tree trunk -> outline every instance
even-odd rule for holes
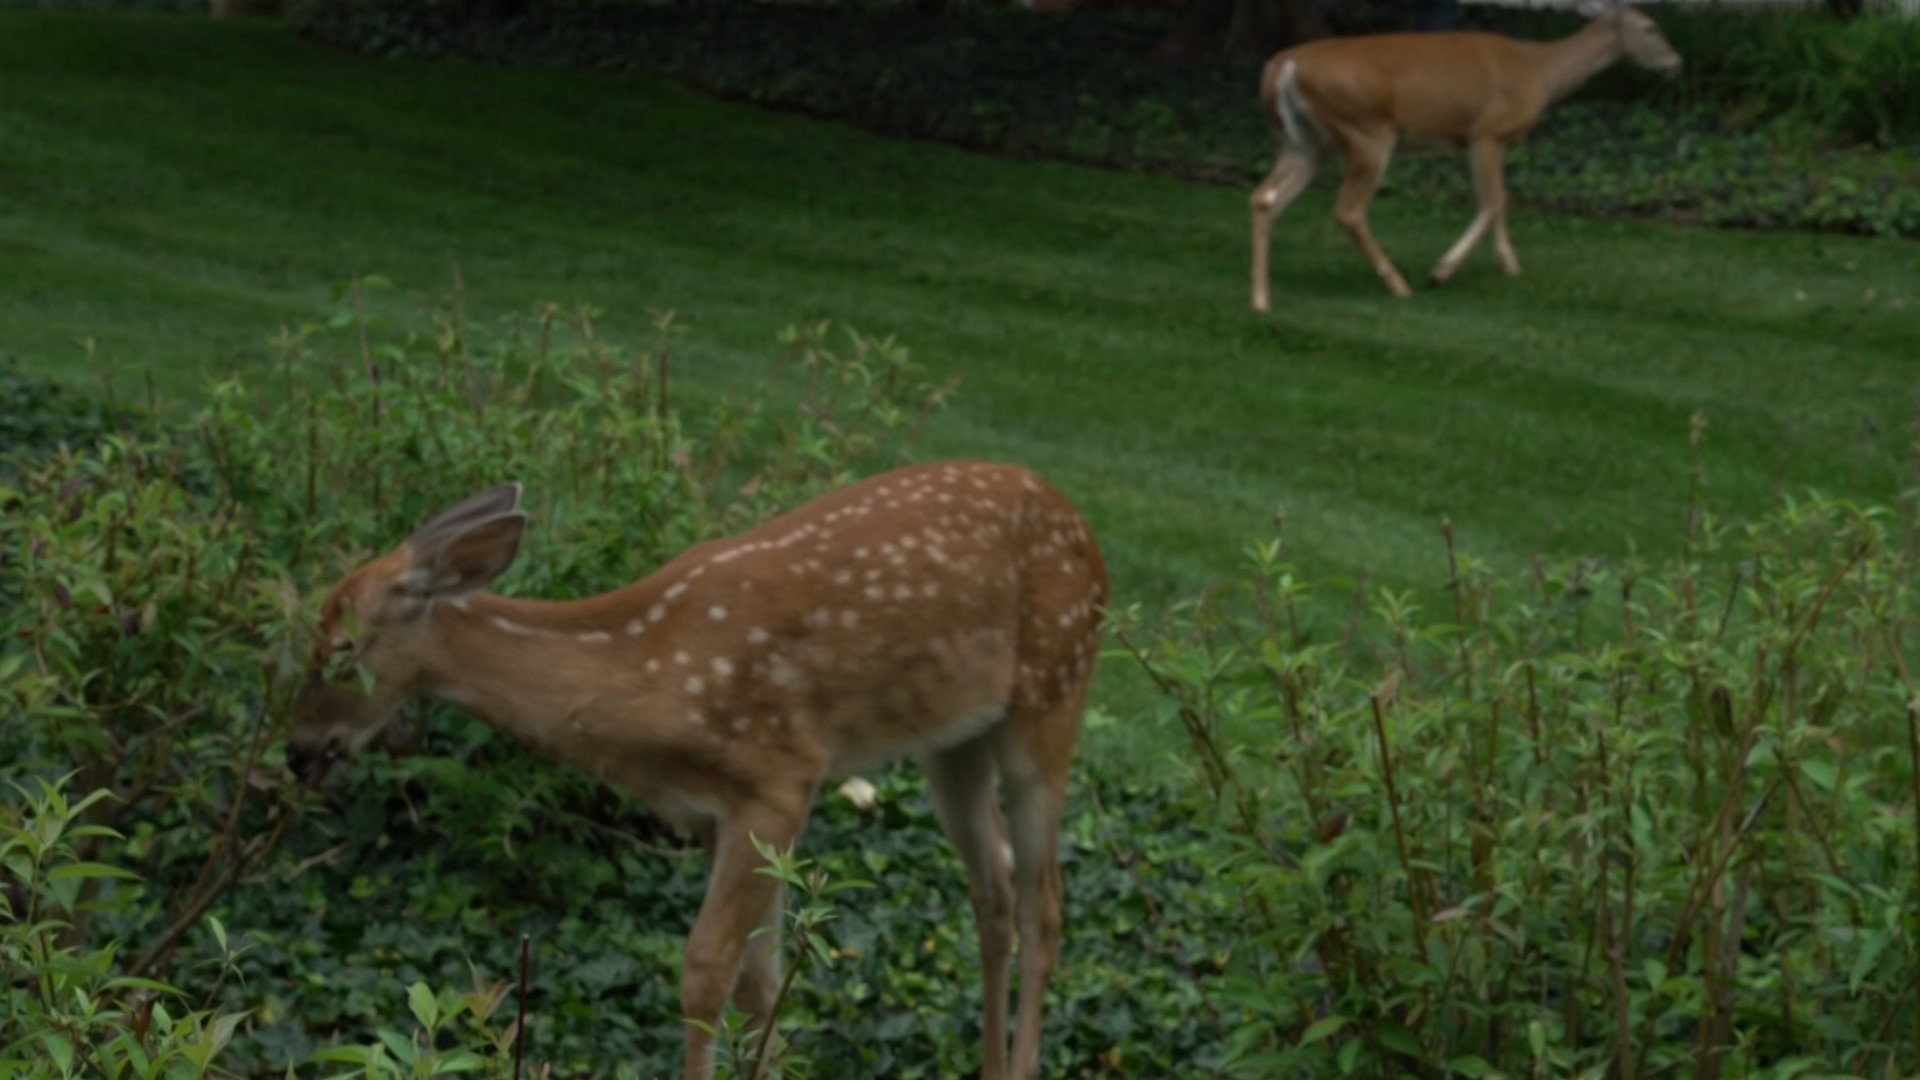
[[[1157,50],[1159,55],[1179,59],[1263,59],[1289,46],[1326,36],[1327,28],[1317,9],[1307,0],[1189,0],[1177,26]]]

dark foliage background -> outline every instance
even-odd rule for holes
[[[1003,155],[1071,160],[1249,185],[1271,165],[1275,142],[1257,99],[1258,62],[1194,63],[1155,59],[1176,14],[1155,8],[1048,15],[988,10],[929,20],[901,11],[764,5],[542,4],[509,19],[449,19],[432,7],[395,0],[300,0],[291,17],[300,32],[346,47],[395,56],[464,56],[491,63],[561,66],[665,74],[724,97],[853,122],[893,136],[939,140]],[[1842,23],[1819,11],[1789,9],[1739,15],[1653,8],[1689,67],[1676,84],[1622,68],[1608,72],[1554,111],[1533,138],[1509,158],[1510,191],[1526,206],[1740,227],[1799,228],[1900,236],[1920,236],[1920,22],[1868,17]],[[1390,169],[1386,191],[1466,203],[1472,198],[1466,162],[1456,150],[1404,147]],[[1529,38],[1569,33],[1578,23],[1563,14],[1474,12],[1472,23]],[[1392,24],[1388,9],[1354,13],[1342,29],[1380,29]]]

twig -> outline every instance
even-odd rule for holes
[[[523,1064],[525,1043],[527,1039],[526,1020],[526,1006],[530,948],[530,934],[523,933],[522,940],[518,1003],[518,1011],[515,1028],[515,1051],[514,1080],[520,1080]]]
[[[1416,939],[1423,963],[1430,963],[1426,939],[1427,916],[1418,879],[1410,858],[1401,814],[1388,738],[1384,726],[1382,698],[1391,692],[1391,687],[1384,686],[1370,695],[1370,704],[1378,740],[1381,761],[1400,861],[1407,877],[1409,900],[1414,910]]]

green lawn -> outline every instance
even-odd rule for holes
[[[207,372],[261,362],[273,330],[326,309],[331,284],[355,272],[381,273],[415,290],[442,288],[457,260],[474,310],[500,312],[547,299],[604,306],[608,333],[640,341],[651,309],[673,308],[695,328],[680,351],[687,379],[716,388],[773,358],[780,326],[817,316],[900,337],[935,371],[964,373],[961,397],[931,433],[926,452],[1017,459],[1046,471],[1084,506],[1106,544],[1122,602],[1162,603],[1228,571],[1284,503],[1295,558],[1310,571],[1421,587],[1428,604],[1444,603],[1437,519],[1450,515],[1466,548],[1502,567],[1520,567],[1552,523],[1552,552],[1672,552],[1680,536],[1689,414],[1707,410],[1709,491],[1723,512],[1763,507],[1777,483],[1889,496],[1902,472],[1920,369],[1920,248],[1909,242],[1723,232],[1517,214],[1514,232],[1527,275],[1505,280],[1484,251],[1446,289],[1392,302],[1328,217],[1324,191],[1305,197],[1278,226],[1274,316],[1246,312],[1246,191],[1047,164],[1012,163],[721,104],[645,79],[371,60],[311,47],[276,28],[192,19],[0,13],[0,356],[64,378],[151,367],[165,393],[193,395]],[[1380,199],[1375,232],[1413,278],[1466,224],[1467,211]]]

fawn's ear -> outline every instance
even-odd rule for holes
[[[1576,10],[1583,18],[1596,19],[1609,14],[1618,14],[1624,10],[1625,6],[1624,0],[1580,0],[1576,5]]]
[[[511,566],[517,554],[528,520],[524,512],[512,511],[435,530],[427,545],[414,547],[414,579],[418,584],[418,593],[425,599],[450,599],[483,589],[504,574]]]
[[[468,526],[516,511],[523,488],[517,481],[497,485],[444,510],[419,527],[407,542],[416,552],[439,546],[449,536]]]

